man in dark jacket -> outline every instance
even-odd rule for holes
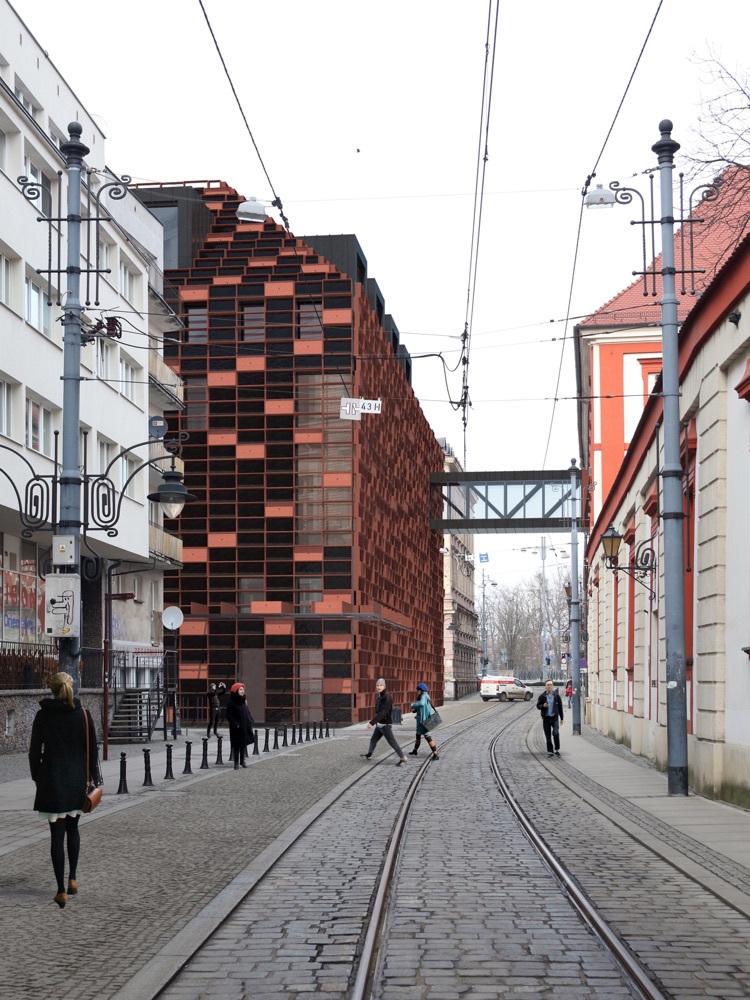
[[[539,695],[536,707],[540,710],[544,729],[548,757],[560,756],[560,748],[559,725],[563,720],[563,706],[561,697],[554,687],[553,681],[547,680],[545,687],[545,692]]]
[[[377,679],[376,685],[377,697],[374,716],[367,724],[367,728],[373,730],[368,752],[363,755],[367,760],[371,759],[375,748],[380,738],[384,737],[399,758],[397,767],[408,764],[408,759],[394,737],[392,730],[392,699],[386,688],[385,679]]]

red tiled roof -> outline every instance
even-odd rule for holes
[[[715,200],[699,202],[693,213],[695,218],[706,220],[693,226],[693,266],[699,273],[676,276],[679,322],[684,321],[696,301],[737,247],[750,226],[750,168],[731,166],[723,171],[720,178],[719,196]],[[661,323],[659,306],[662,290],[660,253],[647,270],[647,295],[644,295],[643,277],[639,276],[631,285],[616,295],[580,324],[581,328],[638,326]],[[691,226],[685,225],[676,231],[674,243],[675,263],[677,269],[690,267],[689,244]],[[654,268],[656,268],[656,295],[652,294]],[[692,282],[695,288],[695,294],[690,293]]]

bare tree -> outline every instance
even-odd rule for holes
[[[701,68],[707,89],[693,134],[693,153],[683,150],[694,178],[719,180],[719,195],[717,199],[699,205],[699,213],[706,221],[698,228],[705,232],[723,229],[723,233],[717,235],[722,247],[709,271],[709,276],[716,271],[750,230],[750,76],[745,68],[731,69],[724,65],[712,49],[707,57],[694,59]]]

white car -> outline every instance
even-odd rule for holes
[[[517,700],[530,701],[534,693],[521,681],[511,676],[504,676],[487,676],[482,679],[480,691],[482,700],[486,702],[495,697],[500,701]]]

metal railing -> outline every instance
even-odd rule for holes
[[[40,643],[25,643],[2,641],[0,645],[0,690],[44,689],[49,687],[50,678],[59,670],[58,650],[56,644]],[[101,688],[103,683],[103,650],[92,648],[82,648],[80,666],[81,688]]]

